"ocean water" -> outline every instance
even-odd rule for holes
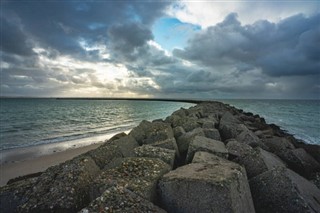
[[[284,130],[307,143],[316,144],[320,144],[320,100],[220,100],[223,102],[252,113],[257,114],[265,118],[266,122],[270,124],[273,123],[279,126]]]
[[[71,141],[75,142],[79,141],[101,140],[107,135],[111,135],[120,132],[129,130],[140,123],[143,120],[152,120],[161,118],[163,119],[181,107],[188,108],[195,104],[172,102],[140,101],[129,101],[121,100],[117,101],[105,100],[68,100],[46,99],[18,99],[2,98],[0,105],[0,150],[5,150],[22,147],[27,147],[37,145],[66,142]]]
[[[44,144],[55,144],[67,142],[80,143],[85,143],[98,142],[113,134],[131,129],[143,120],[163,119],[181,107],[188,108],[194,105],[188,103],[145,101],[125,101],[121,100],[117,101],[105,100],[67,100],[45,99],[0,99],[0,150],[8,150],[20,147],[27,147]],[[267,123],[273,123],[292,134],[308,143],[316,144],[320,144],[320,101],[286,100],[219,100],[249,112],[254,113],[264,117]]]

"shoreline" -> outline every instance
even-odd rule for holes
[[[90,145],[62,151],[58,152],[54,152],[50,154],[38,156],[32,158],[28,158],[20,161],[14,161],[6,163],[0,165],[0,187],[6,185],[9,180],[23,176],[45,171],[49,167],[57,165],[73,158],[88,151],[98,148],[102,143],[96,143]]]
[[[259,212],[268,208],[275,212],[282,211],[299,212],[303,209],[311,211],[320,207],[317,199],[320,195],[320,146],[302,143],[275,124],[267,124],[264,118],[219,102],[208,102],[185,109],[181,108],[173,113],[164,120],[143,121],[131,130],[129,134],[118,134],[101,146],[97,144],[64,151],[8,165],[16,174],[22,170],[32,174],[13,179],[5,186],[0,188],[0,197],[3,204],[0,211],[9,212],[14,209],[25,212],[39,211],[52,212],[63,210],[70,212],[97,212],[103,209],[124,212],[176,212],[182,209],[186,212],[191,209],[202,212],[212,209],[222,212]],[[30,170],[36,168],[42,171],[61,162],[62,163],[43,172]],[[296,200],[295,205],[291,205],[291,200]]]
[[[33,146],[28,147],[16,148],[5,150],[0,151],[0,187],[5,185],[9,180],[23,176],[45,171],[48,168],[52,166],[57,165],[73,158],[88,151],[98,148],[102,144],[112,137],[121,132],[114,132],[106,134],[75,140],[63,142],[48,144],[44,144]],[[127,133],[131,130],[126,130],[125,133]]]

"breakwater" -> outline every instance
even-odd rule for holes
[[[281,130],[278,126],[266,124],[265,120],[258,115],[254,115],[218,102],[204,102],[190,108],[178,110],[164,120],[143,121],[128,134],[118,134],[97,148],[59,165],[51,167],[44,172],[12,180],[5,186],[0,189],[1,212],[193,212],[318,212],[320,208],[320,147],[316,145],[307,145]]]

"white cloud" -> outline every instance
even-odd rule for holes
[[[239,16],[239,21],[243,24],[251,24],[258,20],[268,20],[272,22],[278,22],[281,20],[296,14],[302,13],[306,15],[310,15],[314,14],[320,10],[319,1],[312,1],[248,1],[181,1],[173,5],[167,10],[167,14],[176,18],[183,22],[189,23],[201,26],[203,29],[214,25],[222,21],[229,13],[237,13]]]

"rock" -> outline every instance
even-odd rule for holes
[[[209,212],[254,212],[254,207],[252,201],[251,195],[244,168],[232,162],[216,161],[216,163],[192,163],[176,169],[163,176],[159,183],[159,187],[162,207],[169,212],[179,213],[198,212],[204,213]]]
[[[89,186],[100,171],[91,157],[82,155],[57,166],[51,167],[45,171],[42,175],[37,178],[37,182],[33,185],[32,189],[26,191],[24,195],[27,199],[26,201],[19,206],[19,212],[74,212],[78,211],[90,203],[89,192]]]
[[[224,113],[221,119],[220,118],[219,129],[220,133],[223,140],[224,141],[228,139],[235,138],[236,138],[239,133],[238,128],[238,124],[241,124],[241,121],[234,116],[229,112],[225,112],[227,113]]]
[[[192,139],[196,136],[204,136],[204,133],[202,128],[197,128],[193,130],[184,134],[178,138],[177,143],[179,149],[180,155],[187,152],[189,145]]]
[[[175,150],[165,149],[167,148],[156,147],[149,145],[144,145],[134,149],[134,151],[137,157],[143,157],[156,158],[160,159],[165,162],[173,168],[174,163],[175,159]]]
[[[191,117],[181,117],[174,115],[172,115],[166,118],[166,122],[170,123],[173,128],[180,126],[187,132],[192,131],[192,130],[197,128],[201,126],[200,125],[197,121],[197,118]]]
[[[205,137],[220,141],[221,141],[221,139],[220,134],[218,130],[213,128],[209,129],[210,128],[205,128],[203,129],[205,136]]]
[[[310,155],[302,148],[297,148],[299,149],[294,149],[289,151],[291,157],[290,160],[287,159],[290,166],[290,168],[291,168],[299,174],[307,178],[308,178],[312,177],[314,173],[319,172],[320,172],[320,164]]]
[[[237,126],[238,133],[239,132],[240,132],[235,138],[238,142],[247,144],[253,147],[257,147],[258,146],[265,149],[268,149],[260,140],[254,133],[247,128],[244,124],[241,124]]]
[[[115,135],[108,140],[106,141],[110,141],[109,142],[117,140],[123,137],[126,137],[128,135],[126,133],[122,132],[120,133],[119,133]]]
[[[18,205],[19,206],[27,201],[28,197],[24,196],[27,191],[31,191],[33,187],[36,183],[37,181],[37,177],[33,178],[30,178],[18,181],[16,181],[11,184],[5,185],[6,186],[0,188],[0,212],[5,213],[16,213],[18,209]]]
[[[173,128],[174,133],[174,137],[177,138],[178,138],[184,134],[186,133],[184,129],[180,126],[176,126],[178,127]]]
[[[246,144],[240,143],[234,139],[230,139],[226,141],[228,142],[227,143],[226,147],[227,151],[228,149],[229,157],[233,158],[238,157],[243,157],[253,152],[254,151],[252,147]]]
[[[250,186],[253,199],[255,205],[256,211],[261,213],[268,212],[319,212],[320,206],[320,190],[313,184],[299,175],[292,171],[286,168],[282,167],[277,167],[277,168],[267,171],[255,177],[250,180]]]
[[[285,138],[275,137],[271,137],[273,138],[269,138],[263,139],[263,143],[268,147],[269,151],[281,157],[282,153],[288,150],[289,149],[295,149],[294,145],[287,139]]]
[[[167,149],[174,150],[176,154],[176,155],[179,159],[180,156],[179,151],[175,138],[169,138],[171,139],[167,139],[162,141],[155,142],[157,143],[149,144],[152,146],[159,147]]]
[[[202,151],[197,151],[194,155],[193,160],[192,158],[192,163],[209,163],[207,164],[214,163],[218,163],[216,162],[222,163],[231,162],[229,161],[228,161],[224,158],[222,158],[208,152]]]
[[[188,113],[187,110],[188,109],[181,108],[180,109],[172,113],[172,115],[180,117],[186,117]]]
[[[186,112],[188,113],[186,113],[188,117],[190,117],[198,119],[203,117],[204,111],[203,113],[203,108],[199,105],[194,106],[190,107]]]
[[[129,135],[130,135],[140,144],[138,145],[142,145],[143,141],[146,137],[146,132],[149,131],[150,125],[151,127],[151,122],[144,120],[138,125],[139,126],[133,128],[130,132]]]
[[[203,151],[208,152],[227,159],[228,157],[228,152],[225,147],[224,143],[223,143],[219,141],[208,138],[201,136],[195,136],[191,141],[190,145],[189,146],[187,155],[186,160],[187,163],[191,162],[193,158],[195,152],[199,151]]]
[[[171,127],[168,123],[162,122],[154,122],[142,121],[137,127],[133,128],[131,132],[128,134],[135,138],[139,145],[155,143],[155,142],[165,140],[174,137],[172,128]]]
[[[276,137],[271,137],[273,138],[268,138],[263,140],[264,144],[269,147],[269,149],[283,160],[288,166],[288,167],[302,176],[306,178],[310,178],[313,174],[315,172],[319,171],[319,163],[310,155],[303,149],[301,148],[295,149],[294,145],[290,142],[290,140],[286,138]]]
[[[215,120],[211,119],[210,120],[208,119],[207,119],[203,122],[202,127],[202,128],[207,129],[215,129],[217,124],[219,123],[214,119]]]
[[[170,166],[166,163],[159,159],[153,158],[147,158],[136,157],[132,158],[125,158],[121,165],[112,169],[106,170],[101,173],[94,181],[91,185],[91,198],[92,200],[98,197],[106,190],[110,187],[115,186],[120,186],[132,191],[147,200],[152,201],[156,201],[156,186],[158,181],[163,175],[171,170]]]
[[[125,213],[129,213],[136,212],[147,213],[151,212],[158,213],[163,213],[167,212],[151,203],[151,202],[146,200],[129,190],[125,188],[118,186],[114,186],[109,188],[99,197],[90,203],[90,205],[78,212],[81,213],[98,213],[102,212]]]
[[[90,151],[84,154],[84,155],[88,156],[93,159],[97,166],[101,169],[102,169],[112,161],[113,159],[118,158],[122,158],[123,156],[123,155],[119,146],[109,144],[109,142],[106,142],[106,144],[101,146],[96,149]]]
[[[302,148],[316,160],[320,163],[320,146],[315,144],[307,144],[302,141],[300,141],[292,137],[290,138],[292,139],[291,141],[296,148]]]
[[[311,179],[311,180],[320,190],[320,172],[316,172]]]
[[[243,165],[246,169],[247,175],[249,179],[258,175],[264,172],[272,169],[276,167],[286,167],[286,165],[275,155],[260,148],[255,148],[253,152],[249,152],[245,155],[244,156],[240,156],[233,160]]]
[[[7,185],[9,185],[16,182],[26,180],[33,178],[39,177],[43,172],[38,172],[34,173],[21,176],[19,176],[15,178],[10,179],[7,183]]]
[[[130,135],[128,136],[122,137],[118,139],[107,143],[102,146],[108,146],[113,145],[118,146],[118,149],[119,147],[121,154],[122,152],[123,157],[133,157],[134,155],[134,151],[133,153],[134,148],[138,147],[139,145],[135,139],[131,136]]]

